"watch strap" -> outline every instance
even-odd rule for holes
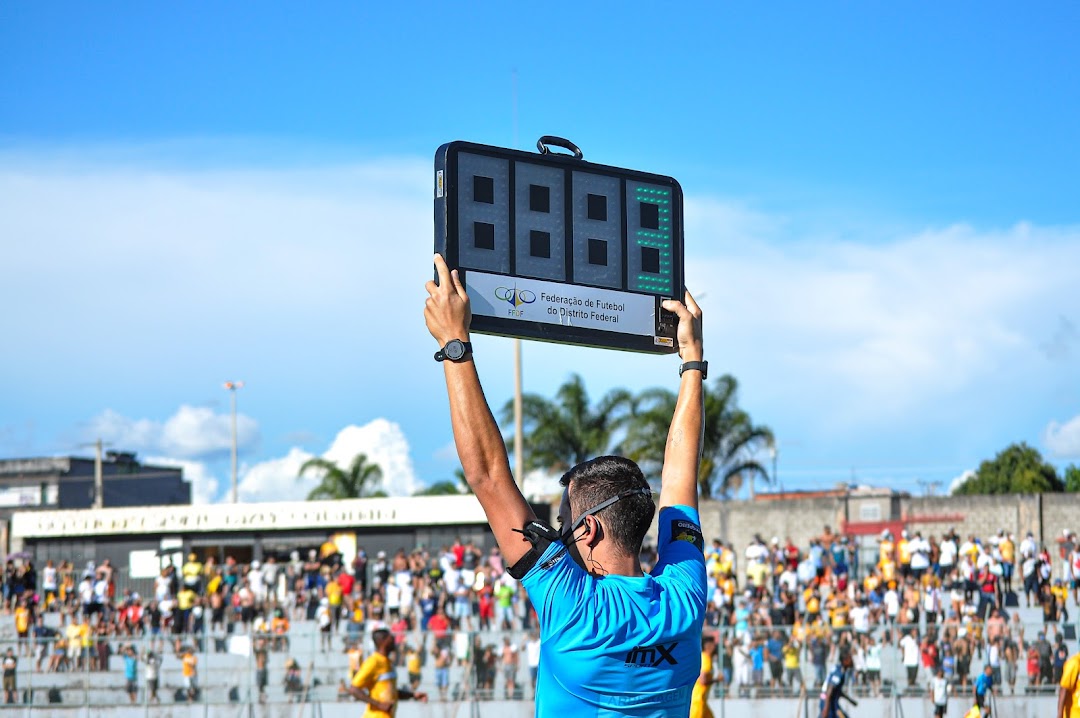
[[[435,351],[434,357],[435,361],[440,362],[448,360],[458,362],[463,361],[469,357],[473,352],[471,341],[450,340],[453,341],[460,341],[463,347],[463,354],[457,360],[451,359],[445,354],[445,346],[436,352]],[[447,342],[447,346],[451,343]]]
[[[680,378],[684,372],[690,370],[697,370],[701,371],[703,380],[707,379],[708,361],[689,361],[681,364],[679,370]]]

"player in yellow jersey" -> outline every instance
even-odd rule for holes
[[[713,718],[713,714],[707,703],[707,699],[710,687],[715,681],[713,667],[713,656],[716,646],[716,637],[712,635],[704,635],[702,641],[701,668],[700,674],[692,690],[689,718]]]
[[[395,644],[393,635],[387,629],[378,629],[371,634],[376,650],[371,656],[367,658],[353,677],[348,692],[357,699],[369,705],[363,716],[367,718],[392,718],[399,700],[411,698],[426,702],[427,696],[423,693],[415,693],[405,690],[399,692],[396,682],[396,672],[389,658]]]
[[[1059,685],[1058,704],[1056,718],[1080,718],[1080,653],[1076,653],[1067,660],[1063,668],[1061,681]]]

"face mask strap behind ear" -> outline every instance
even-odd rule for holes
[[[627,490],[607,499],[582,513],[577,520],[574,521],[568,533],[571,538],[574,532],[582,525],[586,517],[593,515],[625,498],[637,495],[641,495],[651,498],[652,494],[651,489],[647,487],[632,489]],[[563,542],[569,541],[569,537]]]

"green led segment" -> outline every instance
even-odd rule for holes
[[[644,247],[659,251],[659,261],[655,260],[657,254],[652,254],[652,267],[657,268],[660,273],[643,272],[631,276],[629,289],[669,295],[673,292],[673,275],[671,220],[671,190],[662,188],[648,187],[636,187],[634,191],[634,199],[639,203],[648,203],[657,206],[655,219],[656,228],[635,230],[632,242],[640,253]]]

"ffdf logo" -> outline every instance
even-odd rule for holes
[[[523,316],[524,310],[519,308],[523,305],[532,303],[536,301],[536,297],[535,293],[529,290],[519,290],[516,286],[512,288],[500,287],[495,290],[494,294],[496,299],[500,301],[507,302],[513,308],[507,311],[509,316],[519,317]]]

